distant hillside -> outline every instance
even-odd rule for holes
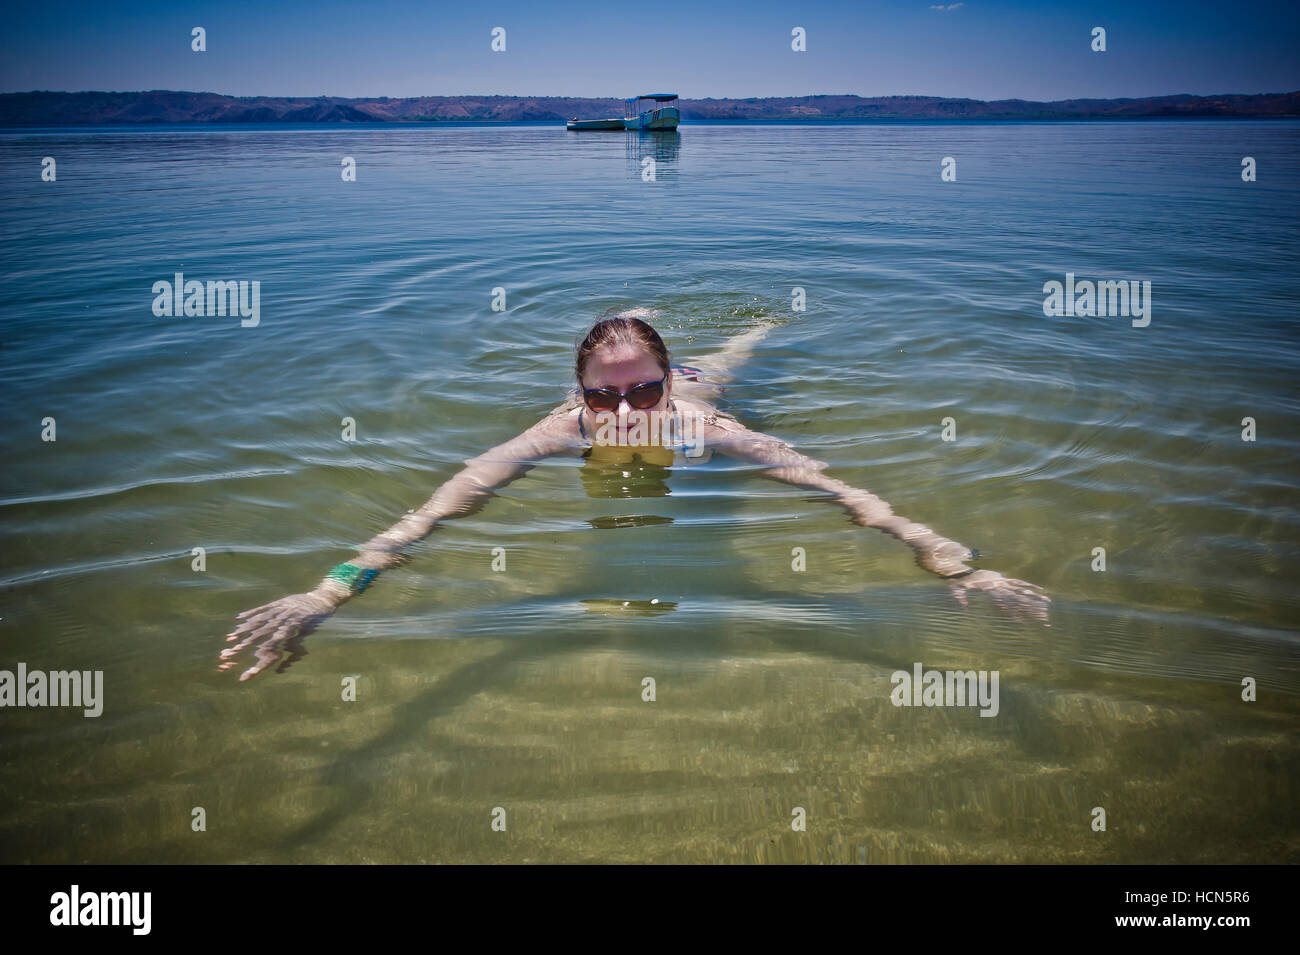
[[[339,98],[233,97],[210,93],[167,91],[129,92],[37,92],[0,94],[0,126],[43,126],[172,123],[296,123],[505,122],[560,122],[574,117],[593,118],[622,115],[622,99],[501,96],[446,96],[356,99]],[[920,96],[864,97],[845,95],[735,99],[681,99],[682,121],[802,121],[980,119],[1032,120],[1237,117],[1242,118],[1300,117],[1300,91],[1281,94],[1193,96],[1187,94],[1133,99],[1085,99],[1042,102],[1019,100],[988,101]]]

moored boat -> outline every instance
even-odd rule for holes
[[[680,118],[677,94],[643,94],[626,100],[625,116],[623,122],[627,130],[671,130],[677,128]]]
[[[624,120],[616,118],[606,119],[580,120],[576,118],[566,123],[566,129],[579,131],[594,130],[625,130]]]

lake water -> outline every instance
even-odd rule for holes
[[[0,711],[0,862],[1300,862],[1300,756],[1298,283],[1300,272],[1300,124],[1287,121],[1019,125],[685,126],[677,135],[571,134],[560,128],[175,128],[0,132],[3,447],[0,669],[103,671],[103,714],[32,707]],[[725,409],[983,556],[978,564],[1047,588],[1052,626],[1014,620],[978,594],[967,609],[894,538],[856,526],[827,495],[778,483],[721,454],[699,467],[611,476],[574,457],[547,460],[468,517],[443,524],[306,640],[302,659],[245,683],[216,667],[235,613],[311,587],[357,546],[421,503],[467,459],[534,424],[571,387],[574,342],[609,308],[648,306],[675,359],[689,364],[765,319],[777,324],[727,392]],[[892,673],[922,667],[999,672],[1000,711],[891,705]],[[186,279],[259,281],[260,318],[154,316],[152,286],[181,272]],[[1150,281],[1150,319],[1044,315],[1044,283],[1078,279]],[[1257,182],[1241,180],[1244,156],[1257,160]],[[44,156],[56,159],[56,182],[40,180]],[[956,182],[941,181],[942,158],[956,159]]]

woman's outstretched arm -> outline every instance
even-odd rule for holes
[[[411,543],[428,535],[439,521],[468,515],[477,511],[496,489],[507,485],[530,470],[535,461],[576,449],[571,427],[560,408],[513,439],[465,462],[465,467],[438,488],[428,501],[361,546],[358,556],[349,563],[368,569],[385,570],[404,560],[397,552]]]
[[[984,590],[1003,608],[1017,616],[1028,614],[1046,623],[1049,598],[1035,585],[1007,577],[996,571],[972,568],[965,563],[976,557],[970,548],[940,535],[928,527],[896,514],[887,502],[872,493],[823,474],[826,463],[809,458],[778,439],[724,418],[717,418],[708,441],[723,453],[741,460],[766,466],[763,475],[789,484],[828,492],[848,511],[855,523],[884,531],[908,545],[914,552],[919,566],[949,581],[956,598],[965,606],[969,590]]]
[[[364,589],[378,573],[404,562],[403,548],[428,535],[440,521],[474,513],[494,491],[526,473],[537,460],[575,449],[570,423],[562,406],[515,438],[465,462],[465,467],[437,489],[428,501],[361,546],[356,556],[332,570],[312,591],[292,595],[236,615],[243,622],[225,638],[240,641],[222,652],[220,670],[235,666],[235,656],[260,638],[266,638],[255,650],[256,660],[239,678],[246,681],[280,660],[283,649],[296,649],[298,643],[345,602]]]

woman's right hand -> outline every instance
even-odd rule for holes
[[[265,605],[242,612],[235,618],[245,621],[225,637],[229,643],[246,634],[237,644],[222,651],[219,669],[226,670],[236,666],[235,658],[242,650],[262,637],[267,638],[255,648],[256,661],[240,677],[241,681],[249,679],[278,662],[286,649],[296,650],[296,645],[337,609],[339,601],[318,591],[305,593],[290,595]],[[286,663],[294,660],[292,655]]]

